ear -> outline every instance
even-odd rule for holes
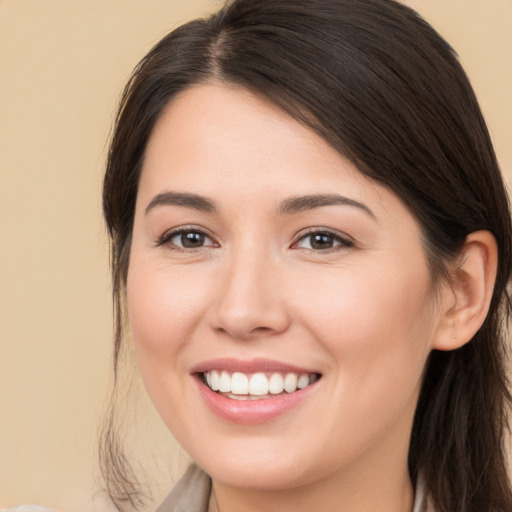
[[[497,269],[497,245],[494,236],[488,231],[478,231],[470,234],[466,239],[458,264],[451,272],[451,282],[443,284],[441,298],[441,318],[432,343],[432,348],[445,351],[459,348],[471,340],[483,323],[488,312],[493,292]]]

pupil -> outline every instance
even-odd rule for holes
[[[333,240],[331,235],[327,234],[316,234],[312,236],[311,244],[312,248],[317,249],[325,249],[332,248],[333,244]]]
[[[205,235],[201,233],[195,232],[186,232],[182,233],[181,240],[183,247],[188,248],[194,248],[201,247],[204,243],[204,239]]]

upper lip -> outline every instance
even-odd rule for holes
[[[306,368],[274,360],[260,358],[248,360],[243,360],[232,358],[219,358],[202,362],[198,364],[191,369],[191,373],[202,373],[213,370],[223,370],[231,372],[252,373],[262,372],[305,373],[321,373],[314,369]]]

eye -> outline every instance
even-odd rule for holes
[[[303,235],[294,243],[294,247],[316,251],[328,251],[333,249],[353,247],[354,243],[350,240],[337,234],[324,230],[315,230],[307,233]]]
[[[204,231],[193,228],[180,228],[164,234],[157,244],[158,246],[167,245],[176,250],[192,250],[207,247],[218,246]]]

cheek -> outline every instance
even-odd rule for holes
[[[353,390],[349,395],[361,400],[361,393],[365,393],[365,398],[376,397],[381,400],[385,392],[402,394],[417,387],[426,360],[430,351],[430,342],[435,325],[435,321],[428,269],[383,265],[384,271],[379,268],[366,267],[364,273],[356,270],[344,272],[343,279],[330,278],[316,279],[314,284],[319,293],[309,294],[304,300],[310,312],[308,329],[314,332],[315,336],[330,353],[341,379],[339,383],[340,391]],[[311,289],[306,282],[305,289]]]
[[[177,413],[187,411],[190,390],[186,385],[190,364],[190,354],[193,347],[190,342],[194,337],[194,333],[204,317],[204,297],[209,295],[201,283],[205,283],[204,279],[189,279],[184,272],[173,272],[171,268],[156,264],[152,265],[148,258],[140,258],[134,257],[130,265],[127,282],[127,311],[137,364],[146,389],[156,409],[168,427],[177,437],[186,436],[186,430],[181,423],[182,415]]]
[[[160,265],[140,264],[136,260],[130,264],[127,283],[127,306],[129,322],[138,362],[144,375],[147,366],[151,366],[151,371],[173,361],[175,365],[181,363],[176,356],[191,337],[193,331],[202,320],[205,307],[204,298],[207,294],[203,280],[197,274],[192,282],[186,278],[186,272],[178,273]]]
[[[341,338],[348,336],[364,336],[358,343],[371,343],[374,338],[365,336],[368,331],[375,330],[394,337],[393,333],[398,333],[408,329],[412,329],[423,322],[417,318],[424,316],[432,317],[432,296],[427,268],[393,268],[384,264],[373,268],[368,266],[356,268],[335,269],[319,272],[309,273],[302,277],[302,291],[300,295],[304,310],[309,311],[309,318],[326,333],[331,332],[329,338],[336,339],[342,334]]]

